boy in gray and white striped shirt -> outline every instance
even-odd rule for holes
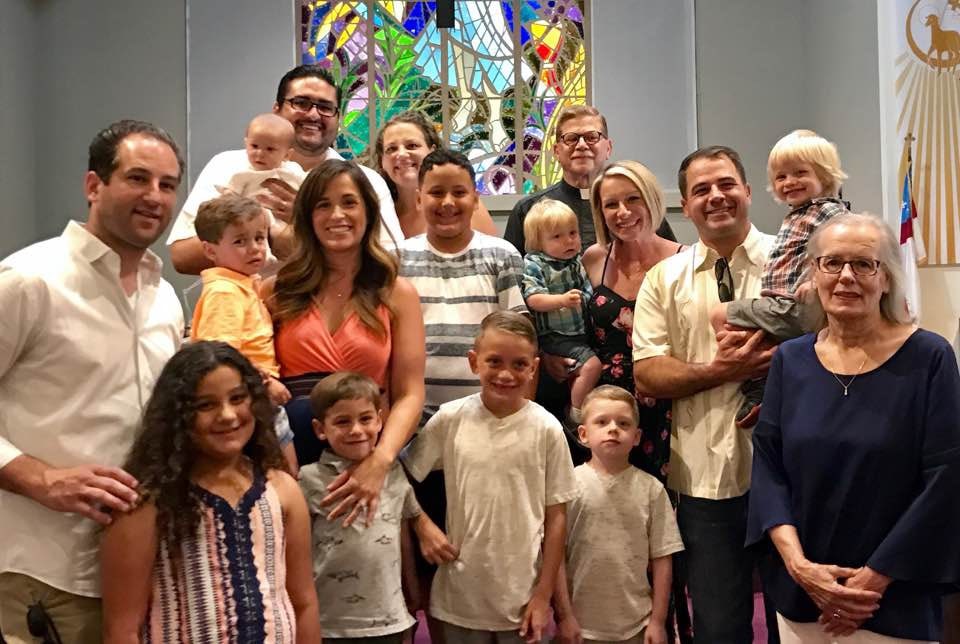
[[[473,167],[462,153],[435,149],[421,163],[418,204],[427,224],[427,233],[403,241],[402,248],[401,274],[413,283],[420,296],[426,334],[426,399],[420,427],[435,413],[440,404],[479,392],[480,382],[470,369],[466,356],[485,316],[500,309],[527,313],[520,287],[524,262],[512,245],[502,239],[471,230],[470,220],[478,198],[475,187]]]

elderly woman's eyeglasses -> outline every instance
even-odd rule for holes
[[[599,131],[594,130],[585,132],[569,132],[557,135],[557,139],[565,145],[571,148],[577,146],[581,138],[589,145],[593,145],[599,142],[605,135]]]
[[[734,286],[732,273],[726,259],[722,257],[716,260],[714,268],[717,284],[719,301],[722,303],[731,302],[734,298]]]
[[[287,102],[296,111],[302,113],[308,113],[312,107],[315,107],[317,112],[320,116],[331,117],[336,115],[339,111],[337,106],[328,102],[317,102],[303,96],[296,96],[283,99],[283,102]]]
[[[849,265],[853,273],[858,276],[873,276],[878,272],[881,262],[878,260],[867,258],[856,258],[848,260],[839,257],[831,256],[821,256],[816,258],[816,263],[819,270],[824,273],[831,274],[840,274],[845,266]]]

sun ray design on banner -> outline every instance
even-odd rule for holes
[[[457,0],[454,4],[454,27],[445,30],[436,26],[436,1],[302,0],[301,47],[303,63],[315,62],[329,68],[343,88],[343,112],[337,148],[345,157],[367,159],[372,138],[386,120],[403,111],[418,108],[438,123],[442,139],[469,156],[477,172],[477,184],[481,194],[527,194],[557,181],[561,171],[551,152],[556,116],[562,106],[586,103],[586,57],[584,0]]]
[[[901,19],[905,28],[906,48],[896,59],[897,74],[895,88],[899,109],[898,128],[899,140],[904,141],[913,135],[913,188],[922,238],[926,246],[929,264],[937,265],[960,263],[960,0],[914,0]],[[901,168],[901,178],[907,169]],[[905,3],[897,3],[901,7],[906,8]]]

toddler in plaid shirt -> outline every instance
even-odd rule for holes
[[[764,270],[761,297],[723,303],[711,311],[711,323],[717,332],[727,324],[740,327],[761,329],[779,341],[797,337],[814,329],[817,313],[803,302],[812,284],[803,278],[807,261],[807,244],[817,227],[836,215],[848,212],[849,205],[838,198],[840,183],[848,177],[842,170],[836,146],[811,130],[795,130],[778,141],[771,151],[768,160],[768,188],[775,200],[791,207],[780,229]],[[737,425],[744,428],[753,426],[758,418],[765,379],[747,381],[742,388],[745,400],[736,417]]]
[[[541,349],[544,353],[567,357],[574,361],[571,371],[571,407],[568,420],[571,428],[580,424],[580,409],[586,394],[596,386],[602,371],[602,365],[590,346],[587,338],[583,306],[592,294],[592,287],[580,259],[581,244],[577,216],[567,205],[557,200],[542,199],[532,207],[524,221],[525,251],[522,290],[527,306],[534,315]]]

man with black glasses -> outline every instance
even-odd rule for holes
[[[280,80],[272,111],[287,120],[294,126],[295,138],[291,159],[308,172],[325,160],[342,158],[331,146],[335,143],[339,129],[341,90],[328,70],[316,65],[301,65],[287,72]],[[212,265],[204,255],[200,241],[196,236],[194,225],[197,210],[201,203],[220,195],[219,187],[225,186],[236,172],[250,169],[245,150],[229,150],[214,156],[203,169],[174,224],[167,241],[174,267],[181,273],[196,274]],[[296,192],[294,188],[280,180],[268,180],[263,191],[256,196],[257,200],[274,214],[274,220],[270,229],[271,250],[281,259],[289,252],[292,241],[292,208]],[[374,170],[360,165],[378,195],[382,222],[381,241],[389,250],[395,247],[389,235],[399,244],[403,236],[389,190],[382,177]]]
[[[543,190],[525,197],[514,206],[506,225],[504,238],[515,246],[522,256],[526,253],[523,227],[526,216],[532,206],[543,198],[554,199],[567,204],[577,214],[583,250],[595,243],[596,237],[591,213],[589,192],[593,179],[602,169],[612,153],[613,144],[608,135],[606,119],[594,106],[574,105],[563,109],[557,118],[556,136],[553,152],[563,171],[562,179],[557,183]],[[665,219],[656,233],[662,237],[675,241],[675,237]]]
[[[643,282],[636,301],[633,341],[634,375],[639,390],[657,398],[673,398],[671,450],[667,487],[679,495],[678,522],[686,549],[689,591],[693,601],[694,641],[715,644],[739,644],[752,641],[754,558],[744,547],[752,455],[751,432],[735,427],[735,416],[742,402],[740,382],[765,374],[775,349],[763,341],[763,331],[723,331],[715,335],[709,320],[709,311],[721,301],[759,296],[763,268],[775,237],[761,233],[750,223],[748,212],[752,195],[738,154],[728,147],[714,146],[695,151],[682,161],[678,175],[683,211],[698,230],[698,243],[651,268]],[[771,642],[778,642],[776,620],[767,619]]]

